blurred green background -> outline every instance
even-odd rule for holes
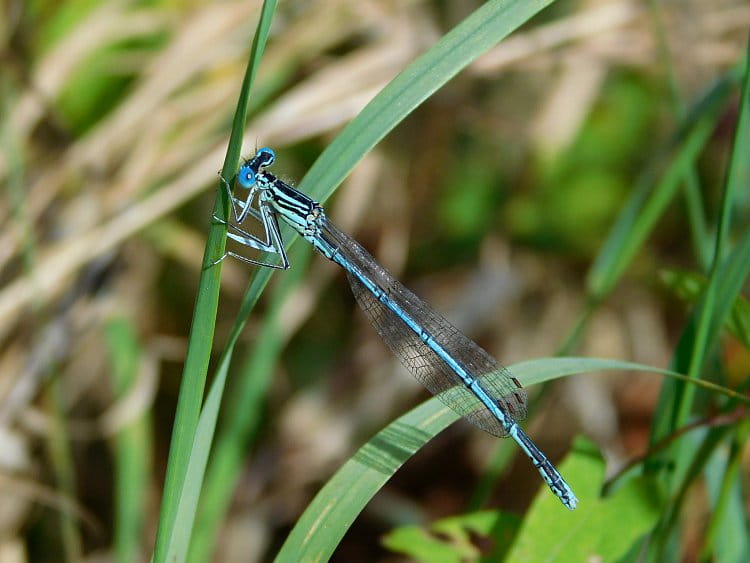
[[[2,4],[0,79],[0,215],[0,492],[0,561],[146,560],[153,546],[179,382],[217,180],[260,5],[253,1],[8,1]],[[739,111],[737,79],[726,76],[742,60],[750,18],[748,2],[629,2],[557,1],[435,93],[366,156],[326,205],[329,215],[401,280],[504,363],[564,353],[622,359],[668,367],[691,307],[706,280]],[[240,340],[237,365],[251,361],[266,311],[275,311],[271,344],[281,357],[261,370],[266,380],[255,405],[247,405],[249,421],[240,443],[245,455],[212,557],[219,562],[271,558],[322,483],[374,432],[428,396],[398,365],[357,310],[341,271],[300,244],[291,251],[292,271],[276,274]],[[327,0],[280,2],[253,92],[243,154],[268,145],[278,151],[274,174],[295,184],[335,136],[397,73],[482,3]],[[494,440],[460,422],[442,434],[400,470],[354,523],[335,554],[338,561],[399,560],[380,537],[401,524],[423,524],[465,511],[497,446]],[[529,431],[553,460],[563,456],[575,435],[586,435],[603,451],[611,474],[647,450],[662,378],[650,373],[566,378],[533,395]],[[682,128],[701,99],[714,103],[707,142],[614,287],[602,287],[590,273],[607,237],[640,189],[656,189],[685,139]],[[522,514],[541,485],[525,459],[515,456],[486,496],[486,506]],[[722,337],[713,366],[728,386],[740,385],[750,367],[742,301],[732,329]],[[222,266],[222,290],[214,347],[218,359],[253,269],[227,259]],[[682,515],[678,557],[697,558],[708,508],[698,497]],[[733,200],[731,239],[747,231],[747,185]],[[238,390],[240,369],[231,368],[227,396]],[[729,79],[734,85],[718,96],[707,95]],[[127,551],[123,536],[140,538]]]

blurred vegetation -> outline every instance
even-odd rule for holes
[[[750,262],[750,131],[745,63],[750,10],[746,2],[557,1],[527,21],[519,2],[288,1],[277,5],[265,46],[250,55],[261,7],[257,1],[9,0],[2,5],[0,77],[0,339],[0,561],[148,560],[172,513],[166,508],[176,478],[165,479],[167,464],[187,472],[189,485],[172,499],[197,506],[194,526],[182,527],[181,551],[190,561],[287,560],[333,551],[334,560],[391,560],[399,554],[427,561],[550,559],[746,560],[749,556],[746,438],[750,429],[744,400],[616,363],[620,358],[746,392],[750,363],[747,301],[741,296]],[[260,145],[278,150],[274,173],[322,200],[343,182],[326,207],[330,216],[404,282],[505,363],[540,359],[516,372],[526,384],[562,379],[531,391],[529,433],[559,465],[582,499],[573,514],[560,507],[514,444],[484,434],[448,418],[398,365],[357,311],[342,272],[301,244],[290,249],[291,271],[271,275],[229,260],[212,270],[202,266],[224,237],[210,210],[221,208],[216,171],[240,155],[249,156]],[[394,77],[474,12],[506,5],[515,31],[432,94],[400,120],[398,99],[384,110],[381,142],[359,154],[342,131]],[[205,480],[169,451],[182,375],[197,338],[211,353],[192,395],[200,406],[204,377],[211,386],[201,420],[185,418],[186,454],[207,460]],[[216,325],[192,310],[212,278],[221,288]],[[571,365],[540,358],[561,354],[612,359]],[[254,82],[241,86],[249,57],[259,67]],[[210,412],[219,416],[214,446]],[[566,378],[592,369],[621,370]]]

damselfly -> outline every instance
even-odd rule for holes
[[[263,262],[228,251],[216,263],[230,256],[251,264],[282,269],[290,268],[279,227],[278,217],[289,224],[323,255],[344,268],[356,300],[389,348],[419,381],[453,410],[490,434],[501,437],[511,436],[528,456],[552,491],[571,510],[576,507],[577,498],[556,468],[516,423],[526,416],[526,395],[518,380],[485,351],[394,278],[359,244],[332,224],[319,204],[264,169],[275,161],[275,154],[270,148],[263,148],[241,166],[236,181],[246,192],[244,199],[233,196],[228,182],[223,181],[232,205],[233,220],[228,223],[228,237],[246,246],[279,256],[280,263]],[[242,225],[249,215],[260,221],[265,231],[265,239],[247,232]]]

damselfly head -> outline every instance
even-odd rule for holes
[[[251,159],[246,160],[240,168],[237,176],[237,180],[241,187],[248,189],[252,188],[257,182],[257,176],[261,168],[269,166],[275,161],[275,152],[269,148],[262,148],[257,151],[255,156]]]

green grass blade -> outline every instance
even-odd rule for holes
[[[750,230],[738,242],[737,246],[727,258],[717,274],[718,286],[716,291],[717,297],[713,304],[711,315],[710,341],[706,346],[713,347],[721,333],[722,328],[736,304],[740,292],[750,272]],[[657,414],[653,426],[651,441],[655,443],[672,433],[678,426],[676,423],[678,399],[683,392],[684,382],[672,382],[664,386],[656,410]],[[671,367],[678,372],[687,372],[693,349],[697,323],[705,307],[703,297],[688,322],[676,347]]]
[[[72,499],[76,498],[76,467],[74,461],[74,456],[65,408],[65,390],[59,377],[53,377],[47,394],[52,423],[48,438],[49,458],[57,485],[61,493]],[[82,541],[81,532],[75,515],[66,510],[59,514],[60,533],[62,542],[62,551],[59,555],[60,561],[76,562],[82,560]]]
[[[350,172],[359,160],[404,118],[461,70],[552,2],[548,0],[529,2],[525,0],[492,0],[482,5],[391,81],[336,138],[321,155],[300,183],[300,190],[321,201],[326,199]]]
[[[691,167],[713,131],[718,114],[718,110],[700,120],[674,155],[666,173],[653,185],[650,177],[644,177],[634,191],[633,195],[624,207],[603,247],[587,277],[587,290],[595,301],[599,301],[609,294],[627,267],[673,199],[680,184],[684,171]]]
[[[719,217],[714,254],[714,262],[706,289],[703,304],[699,311],[698,324],[688,373],[689,377],[699,378],[706,360],[721,332],[721,328],[729,314],[730,309],[727,305],[727,296],[734,305],[736,294],[725,295],[720,293],[725,271],[721,267],[729,234],[729,225],[731,218],[733,203],[740,194],[742,175],[740,171],[747,172],[749,159],[750,135],[747,130],[750,123],[750,56],[746,56],[745,79],[742,86],[738,120],[735,132],[734,143],[722,196],[722,203]],[[692,409],[696,388],[687,385],[683,390],[676,420],[678,427],[687,421]],[[735,479],[733,474],[730,479],[725,481],[725,488],[717,508],[721,508],[718,514],[713,514],[712,523],[709,527],[704,550],[709,550],[714,539],[716,518],[721,520],[726,503],[726,496]],[[750,267],[746,266],[736,278],[738,293],[750,273]],[[723,307],[714,307],[724,297]],[[684,442],[681,449],[685,450],[688,446]],[[750,55],[750,43],[748,43],[748,55]]]
[[[225,355],[220,362],[215,379],[211,386],[199,419],[185,474],[184,484],[177,508],[174,529],[167,546],[166,555],[166,560],[179,562],[186,560],[188,552],[205,470],[210,451],[223,390],[229,367],[229,358]]]
[[[734,137],[731,157],[728,167],[726,182],[726,191],[729,195],[729,200],[733,199],[733,194],[741,194],[750,184],[750,42],[745,53],[745,74],[739,102],[739,114]]]
[[[700,209],[700,202],[696,201],[695,187],[692,180],[692,172],[695,167],[695,160],[709,137],[718,117],[719,111],[728,98],[740,75],[739,65],[723,76],[681,121],[679,129],[682,133],[676,136],[676,148],[657,157],[654,162],[668,161],[665,171],[658,179],[653,165],[642,174],[627,202],[623,205],[620,213],[588,273],[586,279],[588,302],[559,350],[560,354],[569,354],[573,352],[596,306],[610,293],[673,199],[682,181],[687,180],[688,211],[693,215],[690,219],[694,234],[705,231]],[[696,252],[702,256],[708,243],[702,240],[704,235],[695,234]]]
[[[678,346],[677,357],[687,363],[675,363],[676,370],[687,372],[688,376],[697,378],[702,370],[706,357],[717,341],[722,327],[734,305],[741,289],[750,272],[747,260],[748,245],[750,241],[750,230],[746,233],[728,259],[724,260],[725,248],[728,235],[728,226],[732,210],[732,203],[737,197],[740,186],[737,171],[743,168],[742,164],[734,163],[735,159],[747,162],[750,157],[736,147],[748,149],[748,89],[750,85],[750,72],[746,72],[743,83],[741,103],[732,156],[729,165],[723,192],[714,253],[714,262],[703,297],[691,320]],[[668,398],[670,405],[678,404],[677,409],[668,426],[662,426],[662,432],[670,432],[685,423],[691,409],[695,387],[677,386],[679,399],[675,402],[672,397]]]
[[[298,188],[317,201],[325,201],[366,153],[427,98],[470,63],[553,1],[547,0],[533,4],[519,0],[493,0],[482,5],[397,76],[354,118],[325,150],[300,182]],[[288,247],[298,239],[290,228],[283,226],[282,235]],[[259,271],[254,281],[270,280],[271,271]],[[237,322],[244,323],[247,317],[241,312]]]
[[[207,462],[210,452],[221,400],[231,359],[240,334],[244,326],[244,322],[236,322],[228,340],[227,345],[221,356],[215,377],[200,415],[184,474],[184,486],[181,492],[175,518],[174,530],[167,545],[167,561],[182,561],[188,556],[190,536],[200,495]],[[245,297],[240,313],[247,312],[253,308],[267,281],[268,269],[263,269],[254,279]],[[178,554],[182,559],[169,558],[170,554]]]
[[[718,315],[714,314],[715,301],[720,298],[717,293],[720,282],[720,268],[725,255],[728,239],[733,203],[736,199],[740,188],[738,175],[735,171],[742,168],[738,161],[742,161],[746,164],[749,158],[747,153],[741,153],[739,149],[748,150],[748,133],[742,129],[748,127],[748,96],[750,96],[750,66],[745,70],[745,79],[743,83],[739,117],[736,129],[732,155],[728,167],[728,171],[722,195],[722,202],[718,222],[712,268],[710,274],[699,319],[688,376],[698,378],[712,345],[718,338],[720,328],[729,311],[725,306]],[[681,427],[687,420],[692,406],[695,390],[693,386],[687,386],[681,399],[677,415],[676,424]],[[750,57],[746,57],[747,63],[750,64]]]
[[[306,265],[312,254],[312,247],[302,245],[289,254],[290,262],[295,265],[280,281],[274,292],[265,321],[245,362],[235,377],[236,385],[226,399],[225,414],[212,451],[201,498],[197,524],[191,542],[188,560],[195,563],[210,560],[224,516],[229,507],[242,466],[246,459],[249,440],[259,425],[262,406],[277,361],[283,345],[279,324],[282,306],[293,289],[297,287],[307,270]],[[212,383],[212,392],[219,383]]]
[[[747,148],[747,131],[748,93],[750,86],[750,68],[747,68],[743,82],[740,111],[733,149],[724,186],[718,223],[712,268],[705,291],[678,344],[672,364],[680,371],[686,371],[689,378],[698,380],[709,357],[713,354],[724,324],[750,272],[750,230],[746,230],[732,254],[724,260],[733,202],[737,199],[739,187],[735,170],[744,166],[733,162],[735,158],[746,161],[749,157],[737,150],[737,144]],[[662,520],[654,536],[657,558],[668,551],[671,537],[677,532],[677,514],[685,497],[685,492],[707,462],[710,456],[694,457],[695,444],[680,439],[666,454],[672,465],[671,469],[664,477],[676,500]],[[670,384],[665,386],[659,401],[658,415],[655,420],[652,441],[658,440],[686,423],[692,411],[695,398],[695,387],[681,384]]]
[[[115,551],[118,562],[125,563],[142,559],[142,539],[145,531],[143,514],[148,510],[148,489],[151,464],[151,442],[152,430],[149,417],[141,416],[118,431],[114,441],[115,479]],[[118,319],[108,322],[105,328],[106,340],[109,352],[113,382],[116,397],[120,400],[124,398],[136,383],[138,372],[138,363],[141,353],[132,325],[125,319]]]
[[[672,498],[653,537],[652,551],[658,558],[671,544],[670,538],[674,534],[679,512],[689,487],[700,474],[705,463],[711,457],[711,453],[725,438],[724,428],[713,429],[701,443],[682,446],[680,441],[665,450],[651,455],[647,467],[658,468],[669,467],[670,471],[665,476],[665,483],[672,489]],[[714,341],[718,338],[722,324],[729,314],[745,281],[750,273],[750,232],[747,232],[729,257],[716,277],[720,282],[716,292],[718,296],[712,312],[712,328],[708,331]],[[685,383],[699,383],[704,386],[705,381],[686,376],[682,381],[665,383],[659,398],[651,438],[651,444],[657,444],[679,428],[675,423],[677,406]],[[687,371],[692,353],[698,319],[704,306],[702,301],[693,313],[677,345],[672,364],[674,369]]]
[[[747,522],[746,515],[742,509],[743,496],[741,484],[741,474],[743,453],[747,440],[750,435],[750,420],[743,420],[735,430],[729,455],[728,464],[723,468],[720,488],[715,497],[713,509],[710,513],[710,517],[703,542],[701,560],[711,560],[714,553],[718,560],[732,560],[747,560],[750,554],[746,530]],[[731,559],[726,557],[733,552]],[[720,453],[724,458],[724,451]]]
[[[734,70],[721,80],[716,85],[688,116],[680,129],[684,133],[678,136],[677,146],[669,157],[665,172],[657,179],[652,171],[643,175],[629,200],[625,205],[587,276],[587,290],[594,302],[603,299],[612,289],[673,199],[682,180],[689,172],[715,127],[721,108],[731,92],[737,75]]]
[[[328,560],[346,531],[363,508],[404,462],[438,433],[457,420],[458,416],[438,399],[432,398],[390,424],[371,439],[328,481],[308,507],[288,537],[277,557],[277,561]],[[672,372],[629,362],[588,358],[547,358],[515,364],[511,370],[525,386],[569,375],[600,370],[639,370],[667,374]],[[588,498],[582,497],[581,504],[586,502]]]
[[[686,467],[685,476],[681,481],[675,480],[678,484],[670,495],[669,501],[664,503],[660,521],[651,535],[648,548],[649,552],[649,561],[663,561],[674,548],[675,543],[681,531],[678,525],[681,513],[690,485],[703,471],[707,460],[709,460],[730,432],[730,428],[725,426],[712,428],[699,440],[694,440],[692,450],[688,450],[685,456],[687,462],[680,460]]]
[[[178,554],[182,559],[167,559],[170,561],[183,560],[189,555],[190,531],[192,529],[200,496],[207,463],[210,453],[220,405],[233,352],[250,312],[255,305],[271,274],[270,268],[259,269],[243,299],[239,312],[219,361],[219,366],[201,414],[195,435],[195,442],[191,449],[187,467],[185,471],[185,485],[182,492],[175,522],[174,539],[169,542],[168,548],[171,554]]]
[[[212,224],[209,231],[200,279],[175,417],[153,561],[160,563],[166,560],[168,546],[173,544],[172,537],[178,509],[184,490],[185,479],[197,427],[214,333],[221,271],[220,266],[210,266],[214,261],[223,254],[226,241],[226,225]],[[251,86],[267,39],[275,2],[264,2],[251,52],[248,66],[242,85],[226,158],[222,171],[223,177],[232,177],[237,169]],[[213,211],[221,217],[227,218],[229,204],[225,191],[220,187]]]
[[[704,292],[707,281],[705,277],[695,273],[683,270],[668,269],[661,272],[660,277],[664,284],[670,288],[679,298],[696,306]],[[741,295],[739,295],[733,306],[726,323],[725,328],[746,347],[750,349],[750,302]]]
[[[684,183],[687,217],[696,258],[704,272],[710,268],[711,242],[706,223],[706,217],[699,178],[696,166],[688,166],[685,172]],[[679,120],[683,120],[685,116],[685,108],[679,89],[676,70],[671,51],[668,47],[668,41],[666,28],[664,20],[665,16],[663,6],[655,0],[649,0],[649,11],[653,21],[658,41],[658,51],[661,64],[665,71],[667,82],[671,96],[673,111]]]
[[[456,420],[456,416],[437,399],[424,403],[390,424],[369,441],[328,481],[308,507],[288,537],[276,559],[281,562],[305,560],[324,561],[329,558],[341,539],[356,517],[373,496],[408,458],[434,436]]]

